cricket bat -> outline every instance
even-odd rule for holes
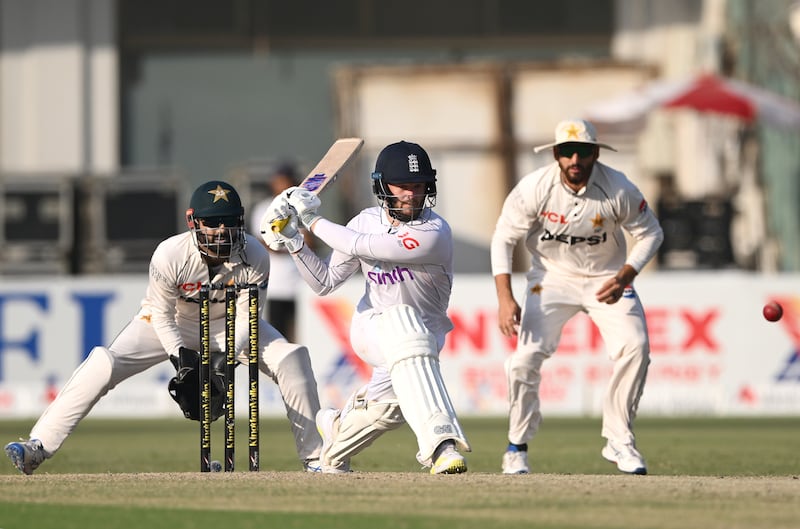
[[[324,188],[335,181],[339,174],[359,152],[364,142],[363,138],[340,138],[334,143],[302,182],[298,186],[318,195]],[[282,230],[288,222],[289,218],[272,220],[271,227],[273,232]]]

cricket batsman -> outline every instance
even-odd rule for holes
[[[416,143],[401,141],[387,146],[379,153],[371,180],[371,187],[379,205],[362,210],[344,226],[329,221],[319,214],[320,198],[302,187],[290,188],[276,198],[262,221],[261,235],[271,247],[285,245],[306,283],[319,295],[327,295],[360,270],[364,278],[365,291],[356,308],[351,324],[350,338],[354,351],[373,368],[370,381],[351,395],[342,409],[320,410],[315,421],[323,439],[321,459],[324,472],[350,472],[350,460],[386,432],[407,423],[416,435],[418,447],[417,460],[433,474],[459,474],[467,471],[467,462],[458,449],[469,451],[470,447],[459,423],[440,371],[439,354],[453,325],[447,314],[453,279],[453,239],[449,224],[433,210],[437,193],[435,171],[425,150]],[[297,230],[297,219],[333,250],[330,260],[323,261],[304,244],[303,237]],[[271,229],[275,219],[292,219],[280,232]]]

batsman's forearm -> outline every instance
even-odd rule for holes
[[[308,286],[318,295],[323,296],[332,291],[335,287],[330,280],[327,264],[320,259],[314,252],[304,245],[300,251],[291,254],[293,260],[298,270],[300,275]]]
[[[348,254],[352,254],[352,249],[360,234],[346,227],[328,220],[322,217],[318,217],[314,223],[312,228],[309,228],[320,240],[333,249]]]

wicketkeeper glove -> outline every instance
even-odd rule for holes
[[[200,408],[200,357],[198,352],[181,346],[178,356],[171,355],[170,360],[177,371],[176,376],[169,381],[168,390],[171,397],[177,402],[187,419],[200,421],[201,417]],[[225,372],[226,358],[225,354],[218,352],[212,352],[211,357],[210,376],[211,420],[214,421],[224,414],[225,394]]]

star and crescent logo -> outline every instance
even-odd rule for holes
[[[216,188],[207,192],[214,196],[213,203],[215,203],[220,200],[229,201],[228,197],[228,193],[230,193],[230,189],[224,189],[218,184]]]

